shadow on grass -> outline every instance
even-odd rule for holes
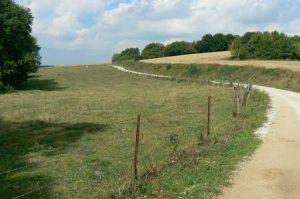
[[[69,145],[77,141],[86,134],[104,133],[109,126],[105,124],[81,123],[74,124],[64,123],[55,123],[40,121],[14,122],[4,121],[0,119],[0,173],[4,171],[29,165],[28,158],[28,154],[36,152],[41,153],[43,156],[50,157],[64,153]],[[40,173],[33,167],[31,168],[17,171],[5,174],[0,174],[0,198],[13,198],[30,191],[38,187],[37,182],[41,186],[52,182],[56,179],[52,179],[44,173]],[[51,198],[51,186],[42,190],[42,194],[38,191],[31,194],[26,198]]]
[[[65,89],[65,87],[60,87],[57,82],[53,79],[39,79],[39,76],[37,75],[32,75],[29,79],[17,88],[19,90],[32,90],[49,91],[53,91]]]

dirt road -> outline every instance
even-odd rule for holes
[[[223,199],[300,199],[300,93],[259,86],[255,86],[255,88],[268,93],[272,100],[272,109],[269,114],[269,121],[260,129],[256,132],[263,137],[263,143],[255,152],[250,160],[241,163],[232,181],[234,186],[224,189],[224,194],[218,198]],[[151,76],[161,78],[169,78],[171,77],[131,71],[119,66],[112,66],[115,68],[124,72],[140,75]]]
[[[270,125],[268,128],[264,129],[267,133],[263,139],[263,143],[256,151],[250,161],[242,162],[237,172],[233,180],[233,186],[225,189],[223,195],[219,199],[299,199],[300,197],[300,93],[296,93],[277,89],[262,87],[258,87],[258,88],[267,92],[272,97],[274,112],[274,116]]]
[[[231,53],[228,51],[224,51],[222,52],[202,53],[196,54],[184,55],[180,56],[168,57],[158,58],[154,59],[142,60],[142,62],[149,63],[157,63],[188,64],[216,64],[227,65],[248,66],[246,65],[255,66],[269,68],[282,68],[291,70],[296,71],[300,71],[300,61],[273,60],[231,60]]]

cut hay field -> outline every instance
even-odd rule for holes
[[[153,79],[131,75],[117,71],[108,65],[93,66],[53,67],[43,68],[17,91],[0,95],[0,198],[42,198],[130,198],[147,196],[149,198],[213,198],[221,192],[223,186],[229,184],[228,180],[236,165],[244,156],[252,153],[261,141],[253,133],[265,120],[269,100],[266,94],[256,92],[252,95],[248,106],[243,111],[240,117],[233,117],[235,106],[233,89],[228,87],[208,86]],[[141,126],[141,139],[139,155],[139,167],[140,179],[135,193],[130,185],[132,178],[132,168],[136,123],[136,115],[142,113]],[[212,95],[212,135],[206,138],[207,97]]]
[[[142,60],[141,62],[147,63],[164,64],[168,63],[173,64],[218,64],[222,65],[245,66],[255,66],[269,68],[278,68],[287,69],[295,71],[300,71],[300,61],[273,60],[231,60],[231,53],[228,51],[222,51],[224,52],[202,53],[196,54],[186,55],[171,57],[167,57],[154,59]]]

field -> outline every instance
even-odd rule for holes
[[[17,91],[0,95],[0,198],[12,198],[23,195],[24,198],[120,198],[142,196],[153,198],[212,198],[219,194],[223,186],[228,184],[229,177],[237,164],[246,155],[250,155],[261,141],[253,133],[265,120],[265,115],[269,100],[265,94],[254,92],[248,105],[239,117],[234,117],[233,113],[235,109],[233,88],[227,87],[208,86],[140,77],[119,72],[108,65],[95,66],[51,67],[42,69]],[[142,114],[141,125],[141,139],[139,155],[139,168],[140,178],[136,189],[132,189],[132,167],[137,114]],[[212,131],[210,136],[206,137],[207,98],[212,95]]]
[[[300,61],[273,60],[233,60],[231,59],[231,55],[229,51],[225,51],[221,52],[205,53],[186,55],[171,57],[167,57],[154,59],[142,60],[142,62],[148,63],[163,64],[167,63],[174,64],[218,64],[222,65],[245,66],[255,66],[269,68],[278,68],[287,69],[295,71],[300,71]]]
[[[266,68],[250,66],[239,66],[212,64],[155,64],[139,62],[133,62],[129,61],[127,62],[117,63],[117,65],[120,65],[132,70],[149,73],[171,76],[178,79],[188,79],[194,81],[201,82],[214,81],[237,82],[246,83],[251,82],[258,85],[271,87],[283,89],[293,91],[300,92],[300,71],[292,71],[287,69],[275,68]],[[175,60],[178,57],[174,57]]]

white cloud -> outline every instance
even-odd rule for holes
[[[300,34],[300,0],[228,0],[224,1],[216,0],[192,0],[188,1],[182,0],[114,0],[17,0],[18,3],[30,8],[34,16],[33,32],[42,47],[43,64],[87,63],[105,61],[109,60],[112,53],[128,47],[142,47],[151,41],[168,43],[175,40],[191,40],[200,39],[203,34],[208,33],[215,33],[219,32],[241,34],[247,31],[262,30],[277,30],[292,34]]]

